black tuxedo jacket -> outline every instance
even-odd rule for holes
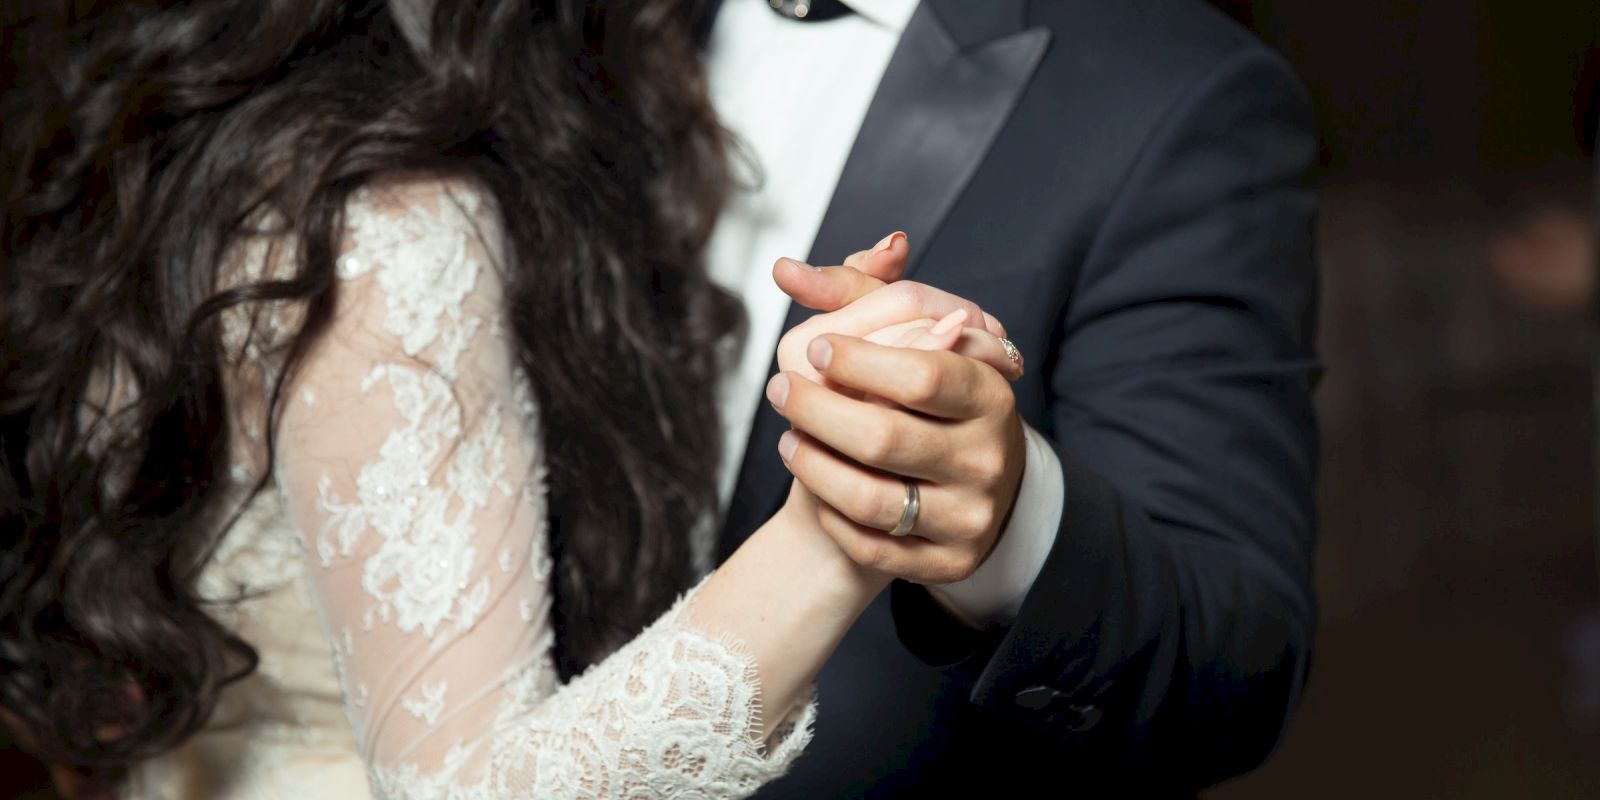
[[[907,231],[913,254],[907,277],[968,297],[1003,320],[1030,367],[1014,388],[1021,416],[1053,442],[1064,469],[1066,501],[1054,547],[1015,624],[980,636],[955,625],[918,586],[898,582],[860,620],[818,678],[820,708],[815,740],[790,773],[760,797],[1013,795],[1042,781],[1065,796],[1184,793],[1255,767],[1278,742],[1305,679],[1315,615],[1311,579],[1314,473],[1312,192],[1305,178],[1316,157],[1312,119],[1304,92],[1282,59],[1208,5],[1181,0],[923,0],[900,41],[861,129],[810,255],[812,263],[831,264],[894,229]],[[775,453],[785,421],[762,404],[720,545],[725,556],[779,507],[791,478]]]

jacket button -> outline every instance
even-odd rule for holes
[[[1034,711],[1044,711],[1064,696],[1061,692],[1046,686],[1033,686],[1019,692],[1014,696],[1014,700],[1017,705]]]
[[[1069,713],[1066,727],[1073,732],[1085,732],[1095,727],[1102,717],[1102,711],[1093,704],[1079,706],[1075,705],[1069,707]]]

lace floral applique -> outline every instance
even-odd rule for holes
[[[741,797],[782,772],[808,740],[813,705],[804,703],[762,744],[760,690],[753,658],[738,645],[692,631],[680,621],[681,603],[628,645],[563,688],[555,677],[543,462],[533,385],[517,364],[501,309],[498,211],[470,186],[417,181],[357,192],[347,211],[347,250],[338,258],[339,296],[331,325],[297,371],[281,425],[277,482],[306,547],[307,572],[374,790],[384,798]]]

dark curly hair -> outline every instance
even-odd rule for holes
[[[382,175],[411,172],[467,177],[490,190],[503,212],[515,274],[505,293],[523,367],[535,378],[547,446],[559,664],[568,676],[617,647],[668,606],[692,577],[686,533],[713,509],[718,442],[712,380],[743,320],[734,300],[711,284],[698,260],[729,182],[725,139],[709,107],[687,3],[670,0],[212,0],[208,2],[57,0],[6,5],[0,181],[5,206],[0,238],[0,706],[22,722],[46,758],[78,764],[124,765],[174,746],[205,722],[223,685],[254,668],[254,651],[212,618],[194,585],[225,525],[215,522],[228,459],[219,313],[243,303],[296,298],[308,311],[272,395],[272,423],[283,383],[331,313],[343,210],[350,192]],[[296,275],[223,290],[216,271],[223,253],[264,210],[283,220],[299,249]],[[136,387],[135,401],[111,410],[98,400],[112,370],[116,383]]]

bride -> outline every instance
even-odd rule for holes
[[[4,96],[5,200],[0,333],[0,709],[15,730],[48,760],[127,772],[120,790],[130,797],[735,797],[777,776],[806,744],[814,708],[807,685],[852,622],[892,577],[857,567],[819,527],[817,502],[802,485],[726,564],[696,583],[690,535],[715,515],[715,378],[742,321],[735,300],[710,284],[697,260],[729,181],[724,136],[710,113],[682,7],[672,2],[234,2],[42,4],[14,36],[17,85]],[[963,310],[935,329],[921,318],[876,332],[877,341],[929,349],[954,347]]]

